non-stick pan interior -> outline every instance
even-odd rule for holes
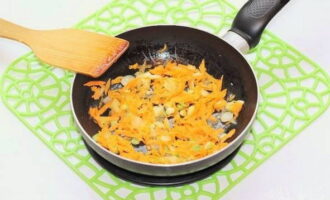
[[[224,87],[231,93],[235,94],[237,99],[241,99],[245,101],[245,105],[239,117],[236,127],[237,131],[232,140],[247,126],[253,116],[256,107],[257,99],[257,88],[256,81],[251,68],[242,55],[231,46],[219,38],[209,33],[188,27],[176,26],[151,26],[132,30],[118,35],[118,37],[128,40],[130,42],[130,46],[126,53],[103,75],[96,80],[107,80],[110,78],[114,78],[120,75],[126,75],[133,74],[135,70],[129,70],[128,66],[135,63],[141,64],[145,61],[152,63],[161,62],[171,59],[183,63],[193,64],[198,66],[203,59],[205,59],[207,70],[212,75],[217,78],[224,76]],[[80,124],[87,133],[92,136],[100,129],[91,119],[88,114],[88,110],[90,106],[96,105],[91,98],[91,93],[89,88],[82,85],[85,83],[95,79],[81,74],[77,74],[74,81],[72,91],[72,100],[74,112]],[[168,51],[159,51],[166,43]]]

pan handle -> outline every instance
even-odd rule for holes
[[[228,33],[230,34],[237,33],[236,38],[240,36],[245,40],[248,45],[249,46],[242,50],[246,51],[256,46],[259,42],[263,31],[271,19],[290,1],[288,0],[249,0],[241,9],[236,16],[234,20],[231,28]],[[228,35],[223,38],[225,39],[228,38]]]

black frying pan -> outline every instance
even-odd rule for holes
[[[95,79],[84,75],[78,74],[75,76],[72,89],[72,107],[75,118],[83,137],[89,146],[105,159],[114,164],[127,170],[148,175],[161,176],[171,176],[191,173],[208,167],[217,163],[226,157],[231,153],[241,144],[247,133],[249,128],[255,117],[258,101],[258,88],[255,76],[252,69],[240,52],[244,53],[258,44],[262,32],[265,27],[272,18],[289,0],[251,0],[243,6],[235,19],[231,30],[227,32],[223,39],[209,33],[194,28],[171,25],[152,26],[139,28],[122,33],[118,37],[128,40],[130,42],[130,46],[126,53],[103,75],[96,80],[106,80],[120,76],[134,74],[135,70],[129,70],[128,66],[135,63],[141,64],[145,61],[152,63],[170,59],[182,63],[187,63],[199,66],[202,59],[205,59],[208,73],[217,78],[224,76],[224,87],[228,89],[230,93],[234,93],[238,99],[243,99],[245,103],[238,120],[235,135],[231,138],[228,146],[221,150],[203,158],[183,163],[175,164],[153,164],[136,161],[121,157],[109,151],[94,141],[92,137],[100,129],[90,117],[88,113],[89,107],[96,104],[91,99],[91,93],[89,88],[82,85],[85,83]],[[158,50],[162,48],[166,43],[169,50],[159,53]]]

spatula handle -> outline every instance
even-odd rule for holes
[[[30,36],[32,32],[32,30],[23,27],[10,22],[0,18],[0,37],[2,37],[15,40],[20,42],[27,43],[25,44],[29,43]]]

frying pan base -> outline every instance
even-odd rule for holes
[[[145,175],[128,171],[110,163],[98,154],[84,141],[88,151],[96,162],[109,172],[119,178],[130,182],[144,186],[178,186],[186,184],[195,182],[206,178],[225,167],[235,156],[238,152],[240,148],[238,148],[226,158],[212,166],[203,170],[185,175],[166,177],[153,176]]]

